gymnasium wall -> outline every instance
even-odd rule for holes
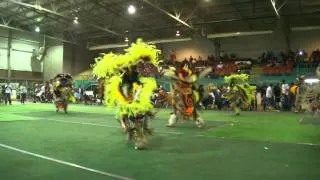
[[[19,71],[23,71],[42,72],[42,62],[38,61],[32,59],[33,49],[37,49],[41,46],[39,42],[40,38],[39,36],[29,35],[25,33],[22,32],[12,31],[11,56],[10,61],[11,59],[11,69],[14,70]],[[7,69],[7,59],[8,33],[9,35],[8,30],[0,31],[1,35],[1,47],[3,47],[6,49],[2,49],[0,67],[4,69]]]
[[[43,38],[36,34],[21,32],[12,30],[11,52],[10,59],[11,63],[12,79],[20,79],[39,80],[48,79],[54,74],[62,71],[63,49],[62,45],[60,45],[49,40],[46,40],[46,45],[49,47],[45,56],[42,61],[36,58],[33,58],[33,50],[38,50],[43,44]],[[8,47],[8,41],[9,33],[8,29],[0,28],[0,78],[5,79],[7,78],[7,71],[8,67],[7,63]]]
[[[56,45],[58,46],[53,46],[48,48],[46,54],[44,58],[43,65],[43,70],[44,80],[48,80],[53,78],[57,73],[61,73],[63,68],[63,45]]]
[[[63,45],[64,52],[63,57],[63,72],[72,73],[70,74],[75,75],[89,69],[91,64],[94,63],[94,58],[98,55],[89,51],[87,48],[85,43],[78,42],[80,43],[78,45],[66,44]]]
[[[161,44],[157,45],[158,48],[162,50],[162,54],[163,54],[165,58],[169,58],[170,54],[174,51],[176,55],[178,61],[181,61],[185,59],[183,58],[188,58],[192,55],[193,57],[198,59],[199,55],[200,56],[204,59],[206,59],[209,54],[214,54],[214,45],[212,41],[208,39],[202,39],[198,38],[200,39],[194,39],[190,41],[171,43]]]
[[[320,30],[315,30],[311,31],[300,31],[292,32],[291,37],[291,46],[292,50],[300,49],[304,49],[310,56],[310,53],[318,48],[319,50],[320,48]]]
[[[286,45],[284,40],[279,31],[275,33],[263,35],[243,36],[223,38],[220,39],[221,47],[221,56],[225,53],[229,54],[234,53],[241,58],[248,58],[257,59],[264,51],[271,50],[276,52],[285,51],[286,49]],[[187,42],[172,43],[162,44],[159,46],[161,49],[165,58],[169,58],[172,50],[175,50],[177,58],[177,60],[182,61],[185,57],[189,58],[191,55],[196,58],[200,55],[205,59],[210,54],[214,54],[214,47],[213,43],[209,40],[205,39],[197,39],[199,40],[185,41]],[[291,39],[290,44],[292,50],[301,49],[305,49],[309,54],[318,47],[320,50],[320,30],[316,31],[311,31],[291,32],[290,39]]]
[[[8,33],[7,29],[0,28],[0,69],[7,69],[7,39]]]

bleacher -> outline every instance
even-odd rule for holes
[[[271,66],[267,66],[263,67],[263,74],[266,75],[273,75],[277,76],[282,75],[290,75],[292,73],[293,69],[293,63],[288,63],[287,65],[273,66],[275,67]]]

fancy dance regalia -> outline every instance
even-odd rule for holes
[[[236,115],[240,115],[241,107],[241,106],[246,105],[251,106],[255,99],[255,95],[254,90],[255,92],[256,88],[257,87],[249,85],[248,81],[249,77],[249,75],[245,74],[233,74],[225,77],[224,80],[229,86],[229,88],[230,88],[228,92],[225,96],[231,103],[231,107],[233,111]]]
[[[199,113],[197,110],[197,103],[199,103],[199,94],[195,88],[195,84],[198,79],[208,74],[213,69],[209,68],[198,75],[194,74],[190,68],[186,65],[177,71],[173,68],[164,71],[164,75],[171,78],[173,82],[172,86],[173,90],[172,104],[174,109],[174,111],[169,118],[167,126],[170,127],[174,127],[178,119],[183,120],[189,120],[190,118],[194,120],[199,128],[203,127],[204,123],[203,119],[201,118]]]
[[[307,78],[303,75],[300,76],[296,79],[297,81],[298,88],[296,90],[295,113],[301,112],[310,111],[314,113],[315,115],[318,110],[319,108],[320,110],[320,84],[318,79],[320,79],[320,64],[316,69],[316,77],[308,78]]]
[[[151,130],[148,124],[148,118],[153,115],[152,111],[154,107],[151,101],[152,94],[157,87],[157,85],[152,73],[147,73],[147,66],[157,68],[158,68],[159,64],[158,56],[161,52],[152,45],[148,45],[139,39],[137,42],[132,44],[131,47],[125,50],[126,53],[117,55],[112,53],[106,54],[101,57],[96,59],[96,64],[93,65],[93,73],[99,79],[104,79],[105,89],[104,97],[106,105],[110,107],[114,107],[118,109],[117,115],[120,121],[122,127],[128,135],[129,140],[133,140],[136,149],[140,149],[144,148],[147,142],[147,135],[151,133]]]
[[[75,99],[73,95],[73,86],[72,88],[73,79],[71,75],[69,74],[65,74],[61,73],[61,74],[56,75],[54,79],[54,98],[55,100],[56,112],[60,111],[58,110],[62,110],[66,113],[67,113],[68,107],[68,103],[71,102],[75,102]]]

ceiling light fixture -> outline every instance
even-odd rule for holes
[[[176,36],[179,37],[181,36],[180,31],[178,29],[176,32]]]
[[[35,27],[35,32],[40,32],[40,27],[38,26]]]
[[[320,80],[316,78],[307,78],[309,79],[305,79],[304,82],[309,84],[313,84],[318,83],[320,82]]]
[[[128,8],[128,13],[131,14],[135,14],[136,10],[136,7],[133,5],[129,5]]]
[[[74,24],[79,24],[78,17],[75,17],[73,21]]]

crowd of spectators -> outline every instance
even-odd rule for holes
[[[267,66],[272,67],[286,65],[291,62],[295,64],[307,63],[308,64],[312,65],[316,65],[320,63],[320,53],[319,49],[312,51],[310,55],[304,50],[298,50],[298,48],[295,52],[293,51],[289,51],[288,53],[284,53],[283,51],[277,53],[272,51],[263,52],[260,58],[260,63]]]
[[[182,65],[186,65],[190,68],[195,72],[200,72],[204,69],[208,67],[213,67],[213,72],[208,76],[213,78],[218,77],[220,77],[241,71],[248,73],[250,73],[250,70],[252,66],[252,61],[250,60],[244,59],[246,60],[241,60],[237,59],[236,55],[232,54],[228,55],[226,54],[222,57],[217,58],[213,55],[208,55],[205,60],[204,58],[200,56],[196,57],[190,56],[189,58],[185,57],[182,61],[180,61],[176,59],[176,55],[172,54],[171,54],[169,58],[165,60],[163,64],[163,68],[167,68],[170,66],[177,68],[181,67]]]
[[[285,80],[280,81],[282,82],[272,84],[274,83],[267,84],[265,83],[257,88],[256,97],[257,101],[258,104],[262,104],[263,110],[267,110],[274,109],[280,111],[290,111],[294,109],[295,108],[296,98],[298,92],[299,86],[297,83],[292,83],[288,84]]]
[[[262,53],[261,57],[256,61],[249,59],[240,59],[234,54],[226,54],[223,56],[218,58],[213,55],[209,55],[206,59],[200,56],[196,57],[190,55],[189,58],[185,57],[182,61],[177,59],[173,51],[169,57],[165,62],[163,66],[165,68],[172,66],[177,67],[175,68],[181,67],[181,64],[186,64],[197,73],[206,67],[212,67],[214,72],[210,74],[209,77],[220,77],[241,71],[243,73],[250,74],[253,65],[263,67],[262,73],[266,75],[290,75],[297,64],[302,65],[300,64],[310,67],[314,67],[318,65],[320,61],[320,53],[319,49],[315,49],[309,56],[304,50],[296,50],[296,52],[290,51],[286,53],[282,51],[281,52],[267,51]]]

